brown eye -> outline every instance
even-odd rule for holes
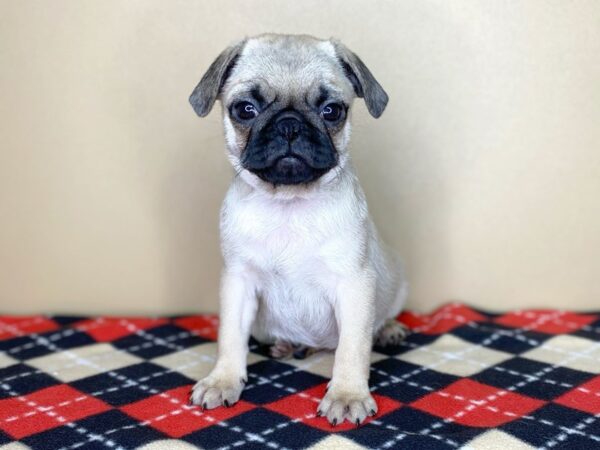
[[[258,111],[256,107],[251,103],[246,101],[242,101],[235,104],[232,109],[232,114],[235,119],[242,121],[246,121],[254,119],[258,115]]]
[[[323,107],[321,111],[321,115],[324,120],[333,122],[337,121],[341,118],[342,114],[342,106],[338,104],[334,103],[330,103]]]

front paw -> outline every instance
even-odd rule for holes
[[[340,423],[345,419],[358,426],[369,416],[375,415],[377,411],[377,405],[367,388],[338,388],[334,385],[332,385],[320,403],[317,413],[318,416],[326,416],[328,421],[334,426]]]
[[[213,371],[206,377],[195,384],[190,397],[190,404],[200,405],[204,409],[211,409],[222,405],[228,407],[236,403],[239,399],[244,386],[246,382],[245,374],[235,373],[229,373],[222,371]]]

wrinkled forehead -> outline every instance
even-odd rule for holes
[[[224,87],[224,101],[228,101],[251,94],[264,97],[266,101],[283,100],[282,95],[294,99],[302,99],[306,100],[310,97],[326,95],[339,100],[349,102],[353,96],[353,88],[336,56],[334,48],[330,42],[313,39],[264,39],[252,39],[247,42]]]

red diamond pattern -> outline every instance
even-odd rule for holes
[[[208,315],[203,316],[193,316],[177,319],[173,322],[179,326],[188,330],[194,334],[212,340],[217,340],[218,320],[218,316]]]
[[[441,390],[428,395],[414,402],[410,406],[435,415],[443,419],[448,419],[459,424],[477,427],[494,427],[517,419],[541,407],[545,402],[483,384],[467,379],[462,379]]]
[[[18,439],[56,427],[108,410],[110,406],[95,398],[89,396],[66,385],[59,385],[37,391],[29,395],[0,400],[0,428],[14,438]]]
[[[600,376],[598,376],[584,384],[564,394],[553,402],[595,415],[600,414]]]
[[[109,342],[134,333],[139,330],[143,330],[166,323],[168,321],[164,319],[140,318],[124,318],[103,317],[95,319],[82,321],[76,324],[75,328],[85,332],[93,337],[98,342]]]
[[[202,411],[198,406],[189,406],[188,402],[191,385],[170,390],[120,408],[124,412],[130,416],[172,437],[176,438],[207,427],[236,416],[256,407],[252,404],[241,400],[230,408],[220,407],[215,409]]]
[[[4,316],[0,318],[0,340],[7,339],[15,337],[24,336],[31,333],[40,333],[58,329],[58,325],[52,320],[42,316],[26,316],[22,317],[16,316]]]
[[[459,304],[450,304],[442,308],[431,314],[422,314],[411,312],[404,312],[399,315],[398,319],[410,328],[415,332],[426,334],[440,334],[474,321],[483,321],[487,320],[484,316],[469,308]]]
[[[326,383],[320,385],[284,398],[266,405],[265,408],[284,415],[292,419],[301,421],[305,424],[322,430],[334,432],[344,431],[356,428],[356,426],[346,421],[334,427],[329,423],[325,417],[317,417],[316,413],[320,400],[324,397],[325,393]],[[402,404],[390,398],[375,394],[373,396],[378,406],[378,412],[376,416],[367,418],[365,424],[371,421],[400,408]]]
[[[572,313],[552,310],[531,310],[529,311],[517,311],[503,315],[495,320],[496,323],[510,327],[519,328],[551,334],[569,333],[578,330],[594,321],[598,320],[598,316]]]

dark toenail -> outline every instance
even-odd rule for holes
[[[357,427],[360,426],[360,420],[358,419],[356,419],[356,423],[355,421]]]
[[[316,416],[319,417],[323,416],[322,415],[322,411],[318,410],[317,411]]]
[[[332,421],[332,425],[335,426],[337,425],[337,420],[335,417]]]
[[[229,400],[224,400],[223,402],[226,407],[229,407],[230,405],[228,401]]]
[[[205,410],[203,409],[207,409],[207,404],[205,401],[202,405],[202,409]]]
[[[377,412],[373,409],[371,409],[370,412],[370,416],[374,416],[376,413]]]

